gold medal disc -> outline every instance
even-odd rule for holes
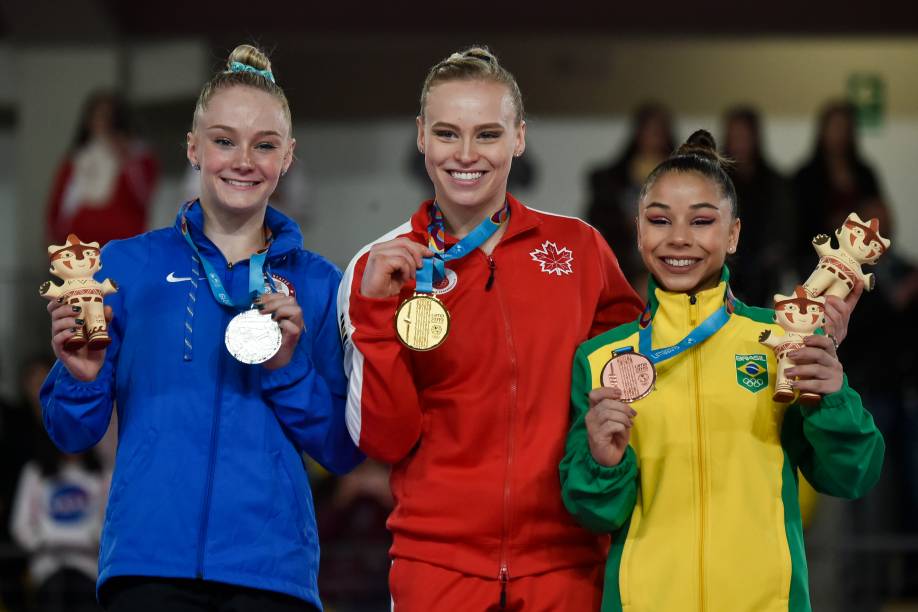
[[[404,301],[396,311],[395,321],[396,331],[399,339],[405,346],[418,351],[427,351],[438,347],[446,338],[449,332],[450,318],[449,314],[442,302],[432,295],[415,293],[412,297]]]
[[[620,400],[625,403],[630,403],[641,399],[649,394],[653,389],[656,378],[656,371],[652,362],[644,355],[634,352],[617,353],[606,363],[601,372],[601,384],[605,387],[616,387],[620,389],[622,394]]]

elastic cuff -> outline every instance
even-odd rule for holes
[[[55,383],[55,395],[62,398],[77,400],[92,397],[96,397],[106,392],[106,385],[101,381],[107,381],[111,377],[113,366],[106,361],[94,380],[85,382],[76,379],[62,363],[58,361],[59,369]]]
[[[632,447],[628,445],[622,458],[618,465],[614,466],[606,466],[599,464],[588,450],[585,451],[588,458],[588,468],[592,477],[596,479],[615,481],[628,477],[630,472],[636,472],[636,456]]]
[[[849,406],[853,398],[857,400],[857,395],[848,385],[847,375],[843,375],[843,382],[841,388],[836,392],[824,395],[820,403],[814,406],[800,406],[802,415],[806,418],[821,409],[834,409]]]
[[[271,370],[262,366],[261,383],[262,390],[269,391],[294,385],[304,378],[313,367],[309,358],[305,350],[302,350],[298,347],[294,352],[290,362],[279,368]]]

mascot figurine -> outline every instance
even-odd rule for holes
[[[777,402],[786,403],[791,402],[795,396],[795,391],[790,380],[784,374],[786,369],[794,365],[788,354],[793,351],[804,347],[804,339],[824,324],[825,297],[810,297],[802,287],[798,285],[791,296],[785,296],[778,294],[774,295],[775,322],[786,331],[782,336],[771,336],[771,330],[764,330],[759,337],[759,342],[773,349],[778,361],[778,371],[773,399]],[[814,393],[800,393],[799,402],[804,405],[810,406],[818,404],[821,400],[821,395]]]
[[[64,281],[61,285],[57,285],[48,280],[40,286],[40,295],[48,299],[56,299],[60,302],[81,307],[80,317],[84,322],[83,326],[76,329],[76,333],[64,345],[67,350],[75,350],[87,345],[90,350],[99,350],[107,347],[110,342],[104,311],[103,297],[116,292],[118,286],[112,281],[106,278],[101,284],[92,277],[101,267],[100,251],[98,242],[84,243],[74,234],[70,234],[64,245],[53,245],[47,248],[51,264],[50,272]]]
[[[877,219],[871,219],[867,222],[862,221],[856,213],[851,213],[840,228],[835,232],[838,242],[838,248],[832,248],[830,237],[824,234],[817,235],[813,240],[813,245],[820,258],[816,270],[812,273],[803,286],[809,296],[833,295],[843,299],[849,294],[857,280],[861,280],[866,290],[873,290],[875,283],[874,274],[864,274],[861,269],[862,264],[876,264],[879,258],[890,247],[890,240],[883,238],[879,233],[879,224]]]

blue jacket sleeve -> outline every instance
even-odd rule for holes
[[[59,361],[55,363],[45,380],[40,392],[44,425],[52,441],[64,452],[75,453],[83,452],[97,443],[104,435],[109,425],[114,404],[113,399],[114,376],[112,363],[107,358],[105,364],[94,381],[84,382],[75,379]]]
[[[307,453],[329,471],[338,474],[346,473],[362,461],[364,456],[353,443],[345,424],[345,407],[347,383],[343,368],[343,353],[338,329],[335,297],[341,273],[323,262],[330,270],[323,279],[310,278],[305,300],[311,300],[315,315],[305,319],[314,325],[303,332],[290,363],[275,370],[263,370],[261,379],[263,396],[287,432],[300,450]],[[305,314],[311,304],[300,302]]]

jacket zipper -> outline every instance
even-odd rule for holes
[[[699,358],[697,348],[692,348],[693,382],[695,406],[697,445],[698,450],[697,454],[700,509],[699,514],[699,611],[704,612],[706,608],[705,603],[705,528],[706,518],[705,479],[705,457],[700,395]],[[694,329],[697,324],[697,299],[696,295],[691,295],[689,312],[691,329]]]
[[[504,490],[503,527],[502,532],[500,558],[500,566],[498,576],[501,585],[500,602],[501,610],[506,606],[506,591],[510,577],[508,553],[508,542],[510,535],[510,517],[511,495],[510,480],[512,469],[514,445],[513,436],[514,409],[517,401],[518,387],[517,360],[515,354],[515,349],[509,320],[499,285],[496,290],[496,294],[504,323],[506,339],[511,368],[510,385],[510,398],[507,411],[507,455]],[[492,257],[488,254],[487,258],[492,275],[494,270]],[[492,278],[489,282],[494,283]]]
[[[495,276],[496,263],[491,255],[488,255],[487,258],[489,270],[489,275],[485,287],[485,291],[489,291],[493,284]]]
[[[204,579],[204,554],[208,528],[217,450],[220,415],[222,402],[225,355],[221,355],[218,361],[216,398],[212,420],[212,426],[205,495],[203,503],[201,523],[197,555],[197,563],[196,576],[200,579]],[[229,322],[229,313],[224,311],[223,320],[223,328],[225,329]],[[232,276],[233,263],[228,263],[229,276]],[[227,279],[227,287],[232,283]]]
[[[506,596],[507,584],[509,580],[509,572],[505,563],[500,568],[499,576],[500,588],[499,609],[502,610],[506,609]]]

